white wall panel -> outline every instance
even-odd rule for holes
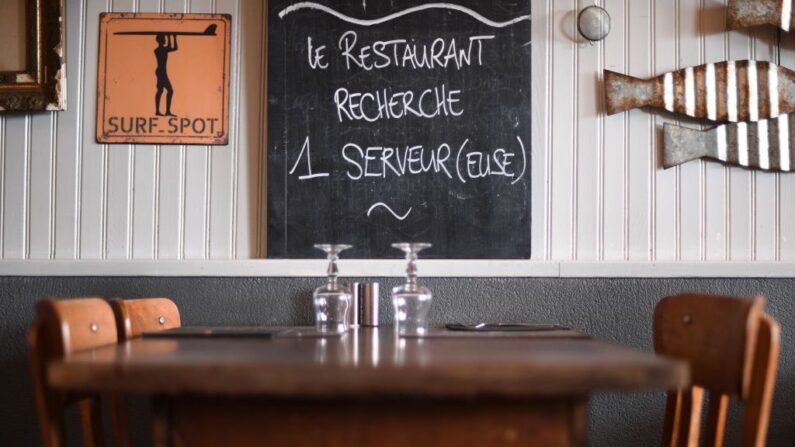
[[[209,146],[191,146],[186,148],[183,162],[184,168],[183,201],[182,201],[184,221],[184,226],[182,246],[182,257],[188,259],[202,259],[206,257],[208,234],[207,235],[208,221],[209,169],[210,151]],[[188,0],[187,11],[193,13],[213,13],[213,0]]]
[[[704,161],[695,161],[677,167],[676,202],[678,219],[677,224],[679,235],[678,241],[679,259],[688,260],[701,260],[702,247],[704,196],[703,169]],[[704,63],[704,43],[701,31],[703,24],[701,20],[702,2],[677,0],[676,39],[677,68],[683,68]],[[697,38],[688,38],[692,36]]]
[[[74,259],[78,257],[79,202],[80,172],[80,149],[83,136],[81,131],[83,119],[82,106],[84,95],[82,76],[85,68],[83,62],[83,43],[86,39],[85,12],[86,4],[81,1],[66,2],[66,11],[68,30],[66,35],[67,43],[67,112],[57,112],[57,126],[55,131],[56,149],[53,183],[55,187],[54,200],[54,259]]]
[[[98,34],[99,12],[109,10],[106,0],[85,0],[86,4],[84,15],[86,30],[82,44],[83,58],[74,62],[82,64],[82,81],[83,100],[79,103],[81,118],[79,123],[81,134],[78,149],[80,154],[79,175],[79,245],[78,249],[79,257],[83,259],[101,259],[105,257],[106,236],[107,176],[107,146],[97,143],[95,137],[96,96],[98,48],[97,40]]]
[[[624,260],[626,256],[626,248],[627,228],[626,224],[628,200],[628,167],[627,114],[621,114],[608,117],[599,113],[604,107],[604,92],[601,87],[602,75],[597,73],[595,96],[598,102],[596,108],[600,126],[598,185],[597,196],[599,209],[597,239],[599,250],[596,259]],[[622,73],[628,72],[629,41],[628,37],[629,3],[625,0],[606,0],[602,6],[610,10],[612,21],[621,24],[609,35],[608,39],[594,46],[598,48],[603,68]],[[612,51],[606,51],[609,46]]]
[[[777,242],[778,254],[780,260],[791,260],[795,259],[795,225],[792,224],[795,222],[795,176],[790,175],[780,174],[777,195],[779,237]],[[795,67],[795,34],[782,33],[779,53],[781,65],[791,68]]]
[[[51,230],[53,223],[53,178],[54,158],[57,154],[57,148],[54,144],[55,129],[57,124],[57,113],[52,112],[43,114],[39,114],[31,116],[31,129],[37,130],[30,135],[29,171],[26,179],[29,196],[25,217],[27,224],[27,257],[38,259],[49,259],[52,255],[53,234]]]
[[[548,93],[552,99],[548,104],[551,117],[550,137],[548,141],[551,166],[548,180],[551,189],[550,196],[551,227],[549,233],[552,259],[573,260],[576,253],[576,221],[575,204],[577,200],[577,195],[575,172],[577,168],[576,149],[578,123],[576,117],[578,105],[576,90],[578,85],[575,68],[577,63],[576,20],[577,0],[551,2],[553,7],[550,17],[552,29],[551,56],[549,62],[551,66],[551,80]],[[559,98],[567,98],[563,102]]]
[[[729,259],[734,260],[751,260],[753,248],[751,244],[753,227],[751,224],[752,220],[752,206],[751,202],[752,192],[752,172],[736,167],[730,167],[728,181],[728,217]],[[752,57],[753,41],[748,31],[733,31],[728,33],[729,47],[729,58],[736,60],[748,59]]]
[[[575,146],[575,170],[572,176],[575,193],[573,206],[576,218],[576,248],[575,259],[599,259],[601,252],[602,232],[601,205],[604,195],[602,189],[604,176],[603,172],[603,114],[599,113],[602,108],[601,99],[603,91],[599,88],[603,61],[601,50],[603,44],[591,45],[579,38],[576,51],[575,76],[578,82],[575,87],[577,122]]]
[[[4,259],[244,259],[263,257],[266,249],[266,146],[267,51],[266,6],[262,0],[76,0],[67,2],[68,112],[0,116],[0,252]],[[609,117],[604,114],[602,72],[605,68],[643,78],[699,63],[751,58],[773,61],[795,69],[795,38],[772,29],[725,32],[725,0],[598,0],[612,16],[612,33],[602,42],[588,45],[576,36],[577,7],[591,2],[583,0],[533,0],[533,92],[532,227],[533,259],[557,261],[771,261],[795,259],[795,212],[795,174],[754,172],[709,161],[697,161],[664,171],[661,167],[662,127],[666,121],[703,129],[709,125],[653,110],[635,110]],[[100,145],[95,142],[98,13],[108,11],[218,12],[232,14],[232,59],[229,146]]]
[[[752,173],[753,179],[753,208],[751,214],[753,218],[753,245],[752,259],[776,259],[778,235],[777,202],[777,183],[780,173]],[[754,59],[778,62],[777,33],[775,29],[766,27],[753,30],[754,40]]]
[[[728,227],[727,217],[728,201],[727,188],[728,168],[720,163],[711,163],[707,162],[702,164],[703,169],[704,199],[703,205],[704,215],[702,243],[704,260],[719,261],[728,259],[727,231]],[[728,40],[726,34],[721,32],[725,25],[724,0],[706,0],[701,17],[702,29],[704,33],[704,63],[711,63],[718,62],[728,59]]]
[[[624,174],[625,216],[621,223],[621,229],[626,235],[625,246],[621,252],[605,252],[610,259],[641,261],[652,259],[654,255],[652,250],[654,239],[653,229],[654,209],[653,193],[655,184],[653,172],[657,157],[653,149],[656,142],[656,134],[653,115],[646,113],[630,112],[615,116],[622,118],[625,126],[622,132],[622,149],[626,162]],[[625,7],[627,16],[620,26],[625,28],[626,41],[622,43],[625,50],[626,73],[642,78],[648,78],[655,74],[653,67],[655,54],[653,50],[654,35],[655,11],[653,0],[642,1],[626,0]],[[608,196],[610,207],[605,210],[605,215],[616,213],[613,197]],[[617,146],[607,144],[606,149],[609,153],[615,151]],[[610,124],[606,124],[606,133],[616,131]],[[612,50],[605,50],[611,54]]]
[[[24,259],[28,257],[27,249],[28,239],[27,225],[28,197],[28,174],[30,143],[30,127],[31,117],[23,115],[7,115],[5,119],[3,142],[3,161],[4,173],[2,185],[3,205],[2,224],[3,258]]]
[[[531,216],[531,249],[536,259],[551,260],[551,187],[550,183],[552,163],[551,146],[551,128],[553,121],[550,113],[534,114],[531,126],[532,137],[531,184],[532,193]],[[533,60],[538,62],[531,65],[531,95],[535,109],[551,110],[551,87],[553,80],[551,59],[553,53],[548,42],[552,41],[555,27],[551,18],[554,16],[553,3],[545,0],[532,0],[531,5],[535,19],[533,23],[531,40],[543,44],[534,44],[532,48]]]
[[[649,196],[653,214],[653,244],[651,252],[652,260],[669,259],[680,259],[680,233],[679,229],[680,215],[678,204],[680,167],[663,170],[661,164],[662,138],[662,128],[665,123],[676,123],[671,114],[655,113],[654,136],[652,147],[654,162],[651,173],[654,186]],[[678,38],[680,25],[679,16],[680,0],[666,1],[656,0],[654,4],[653,34],[650,49],[653,55],[652,73],[655,75],[681,68],[678,62],[679,52]],[[627,113],[635,114],[648,112],[635,110]]]

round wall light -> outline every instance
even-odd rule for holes
[[[584,38],[590,41],[599,41],[603,39],[609,34],[611,23],[610,16],[605,9],[595,5],[591,5],[582,9],[578,15],[578,31]]]

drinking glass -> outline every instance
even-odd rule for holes
[[[316,289],[313,294],[313,299],[316,321],[316,328],[319,333],[330,334],[338,334],[347,331],[348,327],[347,313],[349,309],[351,300],[351,294],[348,288],[338,283],[338,272],[337,261],[341,252],[352,247],[350,245],[334,244],[318,244],[313,246],[325,252],[329,263],[327,271],[328,279],[326,284]]]
[[[405,253],[408,264],[406,272],[406,284],[392,288],[391,296],[394,309],[394,320],[397,333],[401,336],[421,336],[427,333],[428,316],[431,304],[432,294],[427,288],[417,285],[417,267],[416,263],[419,251],[431,247],[431,243],[396,243],[391,246],[401,250]]]

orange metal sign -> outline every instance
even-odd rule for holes
[[[228,143],[230,40],[231,16],[203,14],[152,14],[106,13],[101,15],[98,80],[97,141],[103,143],[206,144],[223,145]]]

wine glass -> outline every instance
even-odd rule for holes
[[[408,264],[406,272],[406,284],[393,288],[391,293],[394,310],[394,317],[396,332],[401,336],[421,336],[427,333],[427,320],[431,304],[432,294],[427,288],[417,285],[417,267],[416,263],[419,251],[431,247],[431,243],[393,243],[392,247],[402,250],[406,255]]]
[[[337,283],[338,272],[337,261],[341,252],[352,247],[350,245],[336,244],[318,244],[313,246],[325,252],[329,263],[327,271],[328,279],[326,284],[316,289],[313,294],[313,301],[315,312],[317,332],[325,334],[338,334],[347,331],[348,327],[347,313],[349,309],[351,300],[351,294],[348,288]]]

